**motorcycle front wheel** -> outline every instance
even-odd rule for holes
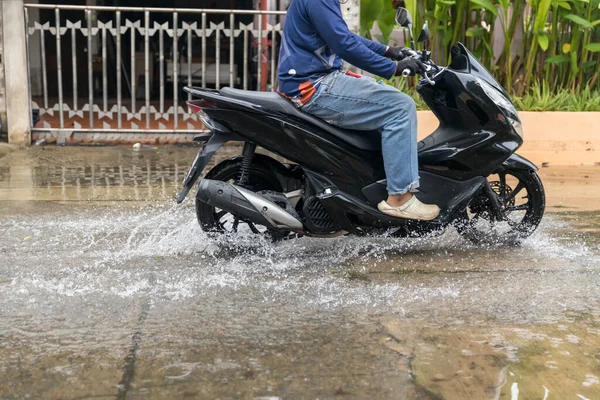
[[[536,172],[527,170],[507,169],[488,176],[489,183],[503,210],[503,218],[499,220],[491,210],[490,202],[483,192],[474,198],[455,225],[461,235],[476,244],[501,245],[517,245],[532,234],[538,227],[544,214],[545,206],[545,193],[541,180]]]

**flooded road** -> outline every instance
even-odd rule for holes
[[[0,398],[73,398],[332,399],[600,399],[600,203],[600,167],[548,167],[540,170],[547,191],[549,211],[538,231],[518,248],[484,248],[471,245],[453,231],[434,239],[353,238],[321,239],[305,238],[274,244],[251,236],[211,240],[199,229],[191,199],[177,207],[172,198],[196,152],[194,148],[48,148],[0,152]],[[239,153],[238,148],[225,149],[220,158]]]

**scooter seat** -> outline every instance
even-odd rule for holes
[[[244,101],[261,106],[266,110],[280,113],[306,121],[337,138],[360,149],[370,151],[381,151],[381,133],[378,131],[362,131],[341,129],[327,123],[323,120],[310,114],[303,112],[294,106],[291,101],[274,92],[262,92],[243,90],[226,87],[219,91],[222,96]]]

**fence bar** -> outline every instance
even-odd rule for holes
[[[121,40],[121,12],[117,10],[116,15],[116,64],[117,92],[117,102],[118,128],[122,130],[122,75],[121,77],[122,72],[121,65],[122,61],[121,52],[122,45]]]
[[[188,78],[187,82],[188,86],[192,86],[192,34],[191,25],[188,25],[187,32],[187,56],[188,64],[187,62],[188,72]],[[190,93],[188,93],[188,102],[192,97]]]
[[[150,127],[150,77],[149,71],[150,67],[149,52],[149,41],[150,19],[150,15],[149,11],[145,11],[145,21],[144,38],[145,70],[145,90],[146,122],[146,128],[149,129]]]
[[[275,67],[276,51],[275,45],[276,39],[276,34],[275,25],[272,25],[271,36],[271,51],[270,55],[271,61],[271,89],[270,87],[271,92],[275,91],[276,87],[276,80],[275,75],[276,65]]]
[[[165,93],[164,70],[164,64],[165,60],[164,53],[164,32],[163,27],[164,26],[160,25],[159,30],[159,52],[160,86],[159,90],[160,104],[159,106],[161,115],[164,114],[164,101]]]
[[[93,73],[92,50],[92,21],[91,10],[86,10],[87,24],[87,43],[88,47],[87,51],[88,61],[88,93],[89,115],[89,124],[90,128],[94,128],[94,113],[93,106],[94,108],[93,95]]]
[[[257,53],[257,86],[256,90],[260,91],[262,86],[262,63],[263,53],[262,55],[263,47],[262,39],[263,19],[261,14],[258,18],[258,35],[256,38],[258,42]]]
[[[173,94],[174,98],[173,102],[174,110],[174,129],[178,129],[178,58],[178,13],[174,11],[173,16],[173,79]]]
[[[29,12],[26,7],[24,10],[24,16],[25,38],[25,50],[27,69],[30,74],[31,72],[30,54],[29,33]],[[28,82],[28,95],[29,99],[33,99],[32,98],[31,77],[29,75]],[[30,126],[33,127],[33,113],[31,113],[29,120]],[[1,21],[1,16],[0,19]]]
[[[63,102],[62,74],[62,63],[61,48],[60,15],[60,11],[57,7],[55,10],[56,27],[57,63],[58,85],[59,106],[59,110],[60,128],[64,128]]]
[[[48,107],[48,98],[47,75],[46,61],[45,40],[45,30],[43,27],[40,31],[41,49],[42,74],[43,95],[44,99],[44,107],[47,111]]]
[[[248,35],[248,29],[246,26],[244,29],[244,45],[243,66],[243,89],[246,90],[248,89]]]
[[[72,72],[73,94],[73,106],[74,110],[78,110],[78,97],[77,90],[78,86],[77,73],[77,67],[76,44],[76,29],[74,23],[71,28],[71,40],[72,44],[71,48],[72,54],[72,68],[73,74]]]
[[[136,113],[136,80],[137,80],[135,67],[136,62],[135,57],[135,36],[136,28],[134,23],[131,23],[130,30],[131,28],[130,43],[131,47],[130,50],[131,72],[130,80],[131,94],[130,92],[131,98],[131,113],[134,114]]]
[[[202,88],[206,88],[206,13],[202,13],[201,23],[202,39]]]
[[[232,12],[230,15],[230,46],[229,69],[229,75],[230,87],[233,88],[234,86],[234,47],[235,39],[234,41],[235,33],[235,16]]]
[[[103,110],[105,113],[108,112],[108,88],[107,65],[107,42],[106,38],[107,30],[105,24],[102,28],[102,37],[101,35],[102,41],[102,81],[103,89],[102,87],[103,95]]]
[[[216,37],[215,56],[215,63],[216,79],[215,86],[217,90],[220,89],[220,32],[220,24],[217,24],[215,32]]]

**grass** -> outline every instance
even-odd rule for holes
[[[590,90],[587,86],[574,92],[567,90],[560,90],[553,94],[549,85],[536,83],[527,91],[523,97],[517,97],[513,98],[516,108],[522,111],[600,111],[600,91]]]

